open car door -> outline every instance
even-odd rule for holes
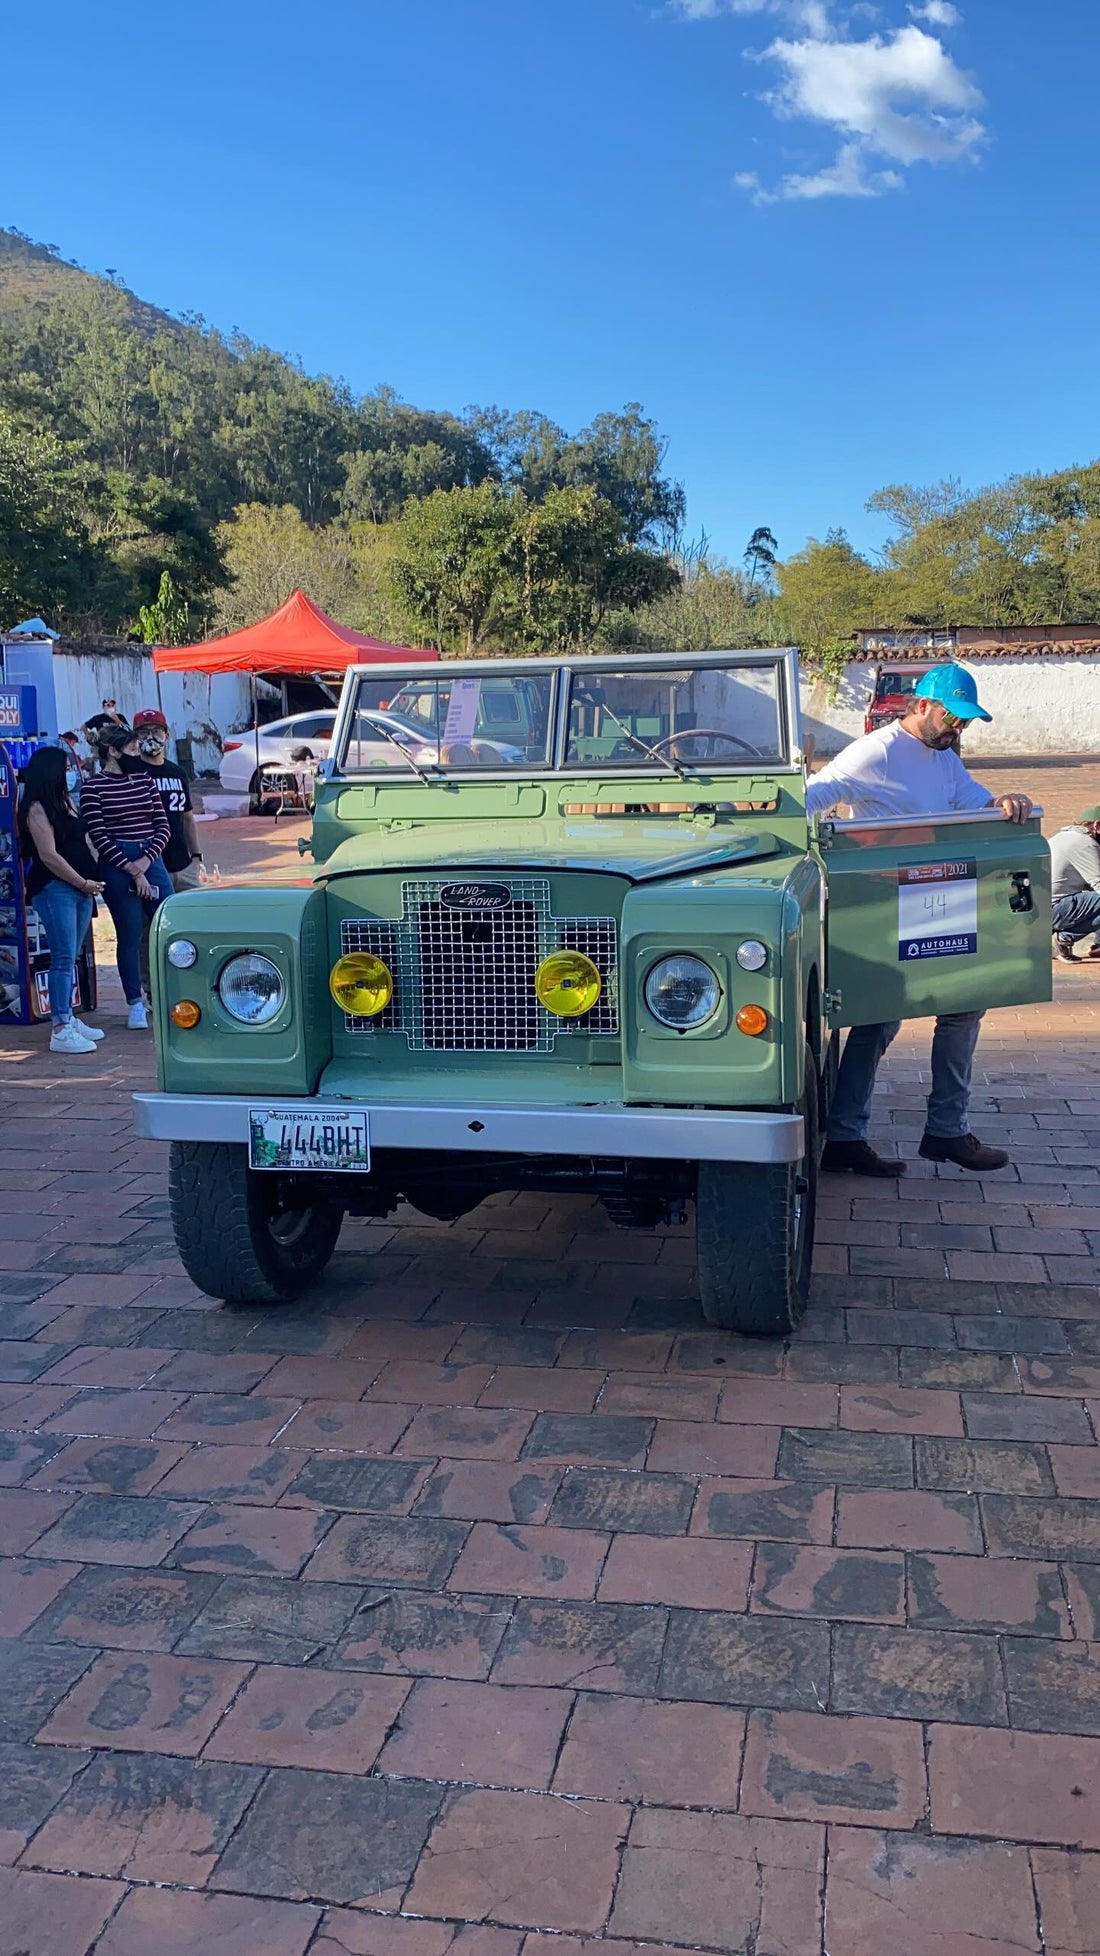
[[[844,1026],[1047,1001],[1052,997],[1050,856],[1036,809],[1024,825],[1012,824],[999,809],[922,818],[894,818],[879,822],[821,821],[818,842],[827,871],[827,1009],[831,1025]]]

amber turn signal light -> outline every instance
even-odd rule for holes
[[[758,1036],[766,1030],[769,1024],[769,1014],[759,1005],[746,1005],[737,1012],[735,1022],[739,1030],[750,1036]]]
[[[189,1000],[183,1000],[178,1002],[172,1007],[171,1016],[173,1023],[181,1029],[190,1029],[196,1026],[201,1018],[201,1009],[196,1002]]]

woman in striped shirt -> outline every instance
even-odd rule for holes
[[[83,784],[79,805],[105,881],[105,900],[115,925],[117,966],[127,1000],[129,1029],[146,1029],[147,1019],[142,993],[140,950],[144,918],[152,915],[162,898],[173,893],[172,881],[160,860],[171,833],[164,802],[139,756],[137,736],[128,728],[109,724],[96,731],[102,771]]]

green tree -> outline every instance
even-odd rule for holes
[[[174,586],[170,571],[164,570],[161,575],[156,599],[152,605],[141,607],[139,613],[139,630],[142,641],[147,644],[180,645],[187,643],[191,635],[189,607]]]
[[[359,590],[355,550],[348,532],[335,526],[311,528],[294,507],[269,508],[261,504],[242,505],[218,533],[229,582],[217,593],[214,620],[219,631],[232,631],[267,617],[299,587],[328,612],[347,622],[359,623],[354,616]]]
[[[427,496],[436,490],[473,486],[488,479],[493,472],[492,458],[486,446],[465,422],[452,415],[418,410],[400,401],[391,389],[381,388],[358,403],[354,415],[355,447],[343,457],[347,477],[339,497],[343,517],[383,523],[397,518],[408,500]]]
[[[678,574],[667,559],[635,547],[624,538],[622,518],[613,505],[589,486],[554,489],[538,504],[516,496],[517,565],[521,581],[520,629],[525,646],[534,651],[556,651],[587,644],[608,610],[617,607],[634,608],[670,591],[678,582]]]
[[[12,623],[31,612],[64,617],[79,609],[82,586],[94,575],[92,555],[59,469],[59,446],[51,436],[21,429],[9,414],[0,407],[0,622]]]
[[[346,472],[342,461],[352,430],[352,405],[347,390],[325,377],[314,379],[269,350],[238,341],[234,392],[216,436],[246,498],[278,506],[293,504],[307,523],[315,524],[335,515]]]
[[[661,474],[667,446],[638,403],[630,403],[619,413],[603,413],[573,439],[545,416],[529,413],[510,414],[496,408],[472,410],[468,425],[487,447],[498,478],[531,501],[541,501],[555,489],[590,487],[618,513],[624,540],[635,546],[667,547],[681,531],[686,507],[683,488]]]
[[[956,624],[1006,625],[1089,621],[1100,602],[1097,532],[1100,525],[1100,463],[1082,469],[1013,477],[1000,484],[966,495],[957,483],[938,484],[927,490],[898,484],[876,493],[868,507],[889,517],[895,528],[884,553],[893,577],[899,622],[941,627]]]
[[[755,591],[758,583],[765,591],[769,589],[778,558],[778,544],[774,535],[765,525],[755,528],[743,554],[743,561],[749,569],[748,590]]]
[[[777,566],[778,595],[774,615],[781,639],[798,646],[806,663],[821,670],[835,684],[851,649],[851,633],[861,628],[888,621],[889,611],[883,616],[883,604],[888,604],[889,580],[853,548],[843,529],[834,529],[820,542],[812,538],[805,548]]]
[[[440,649],[456,647],[473,656],[489,637],[513,627],[517,620],[518,592],[515,572],[517,503],[496,483],[487,482],[471,487],[436,491],[422,501],[410,503],[395,529],[388,581],[395,602],[416,628]]]
[[[632,645],[644,650],[694,650],[746,648],[775,642],[778,629],[774,622],[774,603],[767,597],[751,599],[743,573],[707,555],[705,550],[673,559],[679,579],[671,589],[632,609],[626,606],[609,615],[602,634],[609,644]]]
[[[661,474],[668,446],[660,436],[655,422],[645,417],[639,403],[630,403],[619,413],[602,413],[567,446],[562,462],[565,479],[570,484],[591,486],[619,514],[624,540],[632,545],[667,546],[681,533],[687,507],[683,488]]]

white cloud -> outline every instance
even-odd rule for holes
[[[957,25],[962,17],[953,0],[908,0],[908,25],[866,32],[856,22],[875,17],[875,9],[849,0],[667,0],[682,19],[700,21],[729,15],[778,17],[787,30],[761,50],[745,50],[749,58],[777,70],[776,86],[760,98],[781,122],[805,121],[834,132],[839,144],[833,160],[816,170],[786,174],[774,187],[767,187],[755,172],[741,172],[733,181],[758,203],[843,197],[874,198],[904,186],[903,170],[919,163],[953,163],[974,159],[986,135],[979,113],[983,99],[974,81],[958,66],[936,32]]]
[[[854,139],[865,152],[904,164],[958,160],[972,154],[985,133],[974,112],[981,104],[980,92],[949,56],[939,39],[910,24],[886,37],[875,35],[861,41],[818,40],[776,40],[758,59],[776,62],[783,75],[778,89],[764,98],[782,119],[804,118],[833,127],[847,139]]]
[[[817,200],[833,197],[875,198],[903,186],[904,178],[895,170],[868,171],[865,151],[859,143],[846,143],[841,146],[833,163],[812,174],[788,174],[773,189],[765,188],[756,173],[741,172],[733,179],[737,186],[751,195],[753,203],[767,205],[782,201]]]
[[[686,20],[694,21],[711,19],[730,14],[743,16],[765,14],[785,16],[794,25],[812,34],[823,36],[829,32],[827,0],[671,0],[672,9]],[[946,4],[946,0],[929,0],[929,4],[937,5]]]
[[[914,20],[923,21],[931,26],[943,29],[949,29],[960,24],[962,17],[958,8],[949,0],[924,0],[922,5],[909,5],[908,11]]]

